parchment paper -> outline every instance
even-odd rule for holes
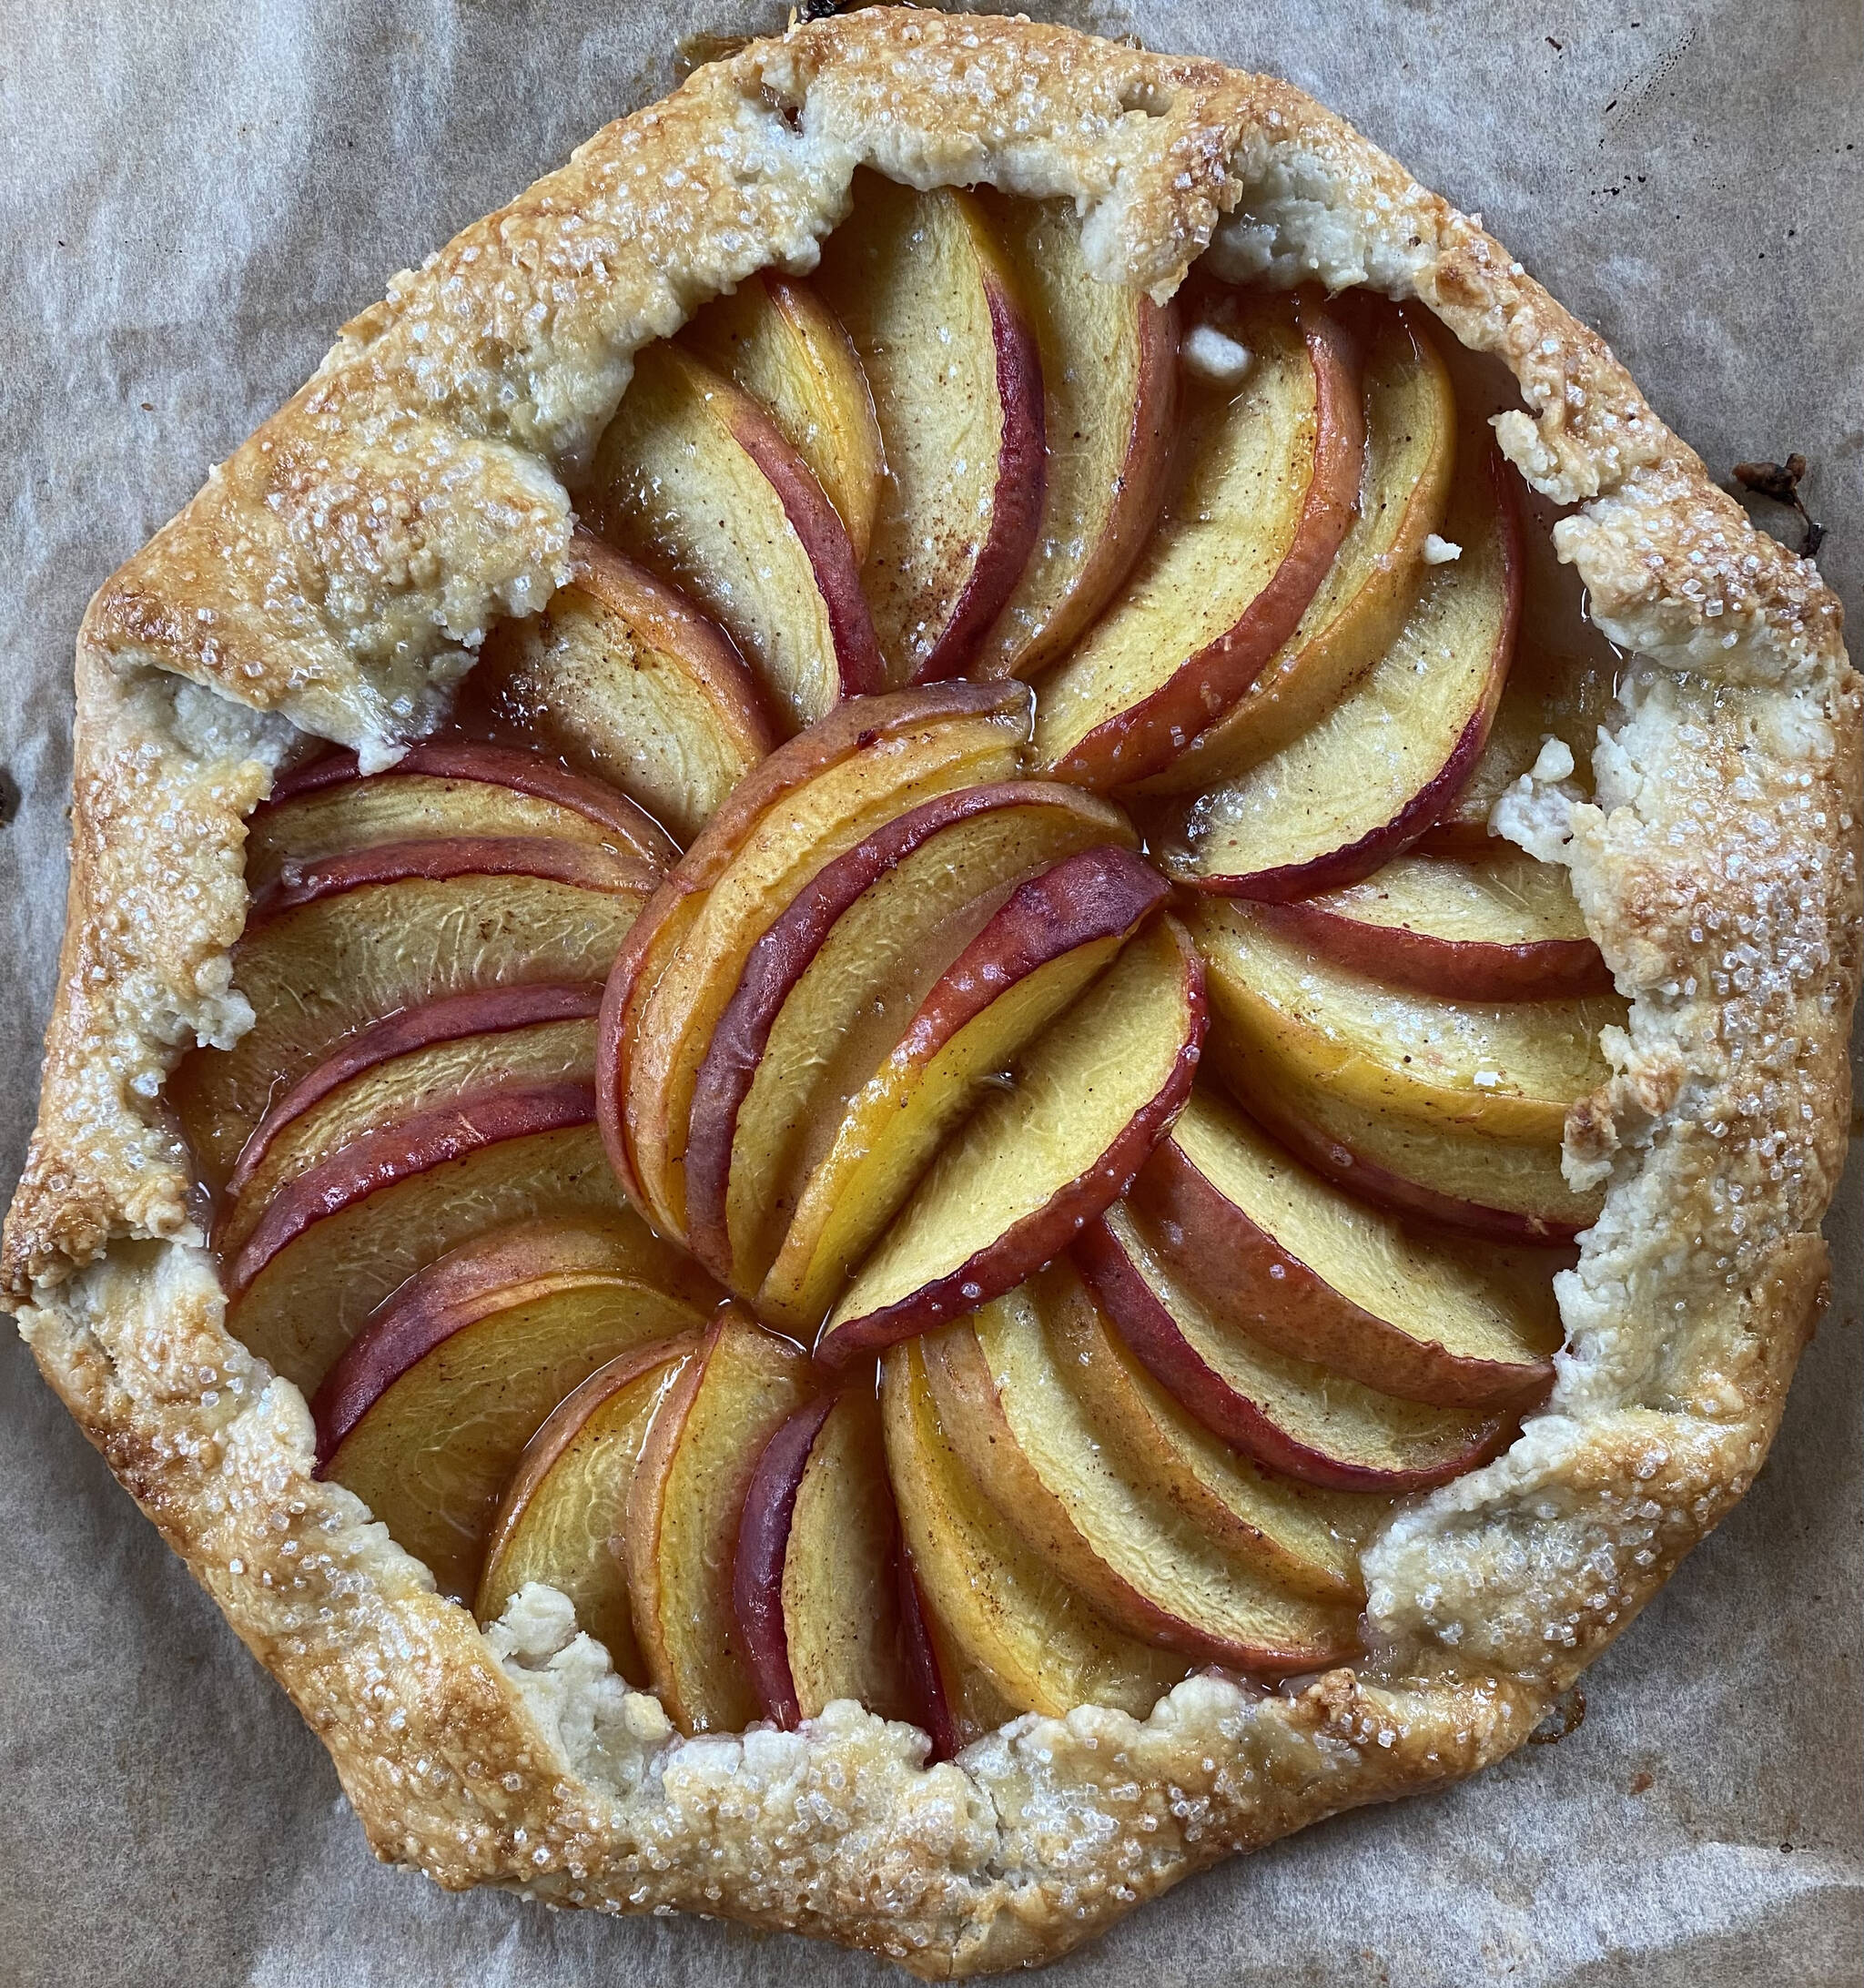
[[[27,1138],[62,916],[72,637],[88,593],[315,364],[338,324],[461,225],[511,196],[602,123],[671,86],[681,36],[780,25],[762,1],[550,0],[0,0],[0,443],[12,482],[0,549],[0,759],[24,804],[0,837],[0,1177],[10,1185]],[[1349,1817],[1187,1884],[1055,1972],[1071,1988],[1192,1983],[1695,1988],[1766,1981],[1814,1988],[1864,1980],[1864,1694],[1859,1679],[1861,1262],[1854,1142],[1832,1307],[1801,1369],[1778,1447],[1754,1493],[1587,1679],[1584,1726],[1441,1798]],[[1163,0],[1073,14],[1080,25],[1282,73],[1319,95],[1495,231],[1621,352],[1663,413],[1724,476],[1736,460],[1808,454],[1811,508],[1831,525],[1824,565],[1854,603],[1864,572],[1864,390],[1857,324],[1864,281],[1864,17],[1856,0],[1262,0],[1246,8]],[[724,1927],[553,1913],[502,1894],[456,1898],[372,1863],[320,1748],[90,1452],[11,1334],[0,1334],[0,1981],[25,1988],[249,1984],[879,1983],[880,1963]]]

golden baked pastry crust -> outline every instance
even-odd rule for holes
[[[123,1480],[326,1741],[376,1851],[455,1886],[497,1879],[560,1903],[704,1911],[876,1948],[936,1977],[1049,1959],[1199,1867],[1342,1809],[1440,1784],[1510,1751],[1747,1487],[1764,1457],[1827,1273],[1818,1227],[1839,1176],[1849,1104],[1845,1041],[1859,977],[1860,707],[1835,603],[1810,564],[1755,532],[1605,349],[1481,230],[1287,85],[1024,23],[876,9],[756,44],[591,140],[564,168],[458,238],[346,329],[318,372],[96,595],[80,634],[72,888],[36,1135],[5,1231],[5,1277],[41,1367]],[[678,1740],[653,1699],[625,1689],[564,1611],[533,1606],[483,1635],[339,1486],[317,1480],[305,1402],[231,1338],[160,1084],[185,1046],[233,1038],[248,1019],[227,961],[244,918],[243,819],[301,727],[384,763],[431,722],[492,619],[541,607],[567,572],[571,480],[625,386],[632,352],[759,266],[810,267],[861,163],[923,186],[977,181],[1081,203],[1096,269],[1167,293],[1211,242],[1219,269],[1419,296],[1464,344],[1506,362],[1526,405],[1497,423],[1504,451],[1565,514],[1555,537],[1626,662],[1623,716],[1599,747],[1596,803],[1542,787],[1505,801],[1509,832],[1570,864],[1589,926],[1633,1003],[1610,1082],[1568,1121],[1568,1170],[1610,1182],[1604,1216],[1559,1289],[1570,1342],[1554,1394],[1503,1458],[1403,1509],[1366,1555],[1374,1648],[1365,1663],[1265,1698],[1193,1677],[1141,1722],[1099,1708],[1023,1720],[930,1771],[910,1730],[838,1706],[805,1731]]]

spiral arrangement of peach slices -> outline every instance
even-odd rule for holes
[[[1091,279],[1070,209],[867,180],[809,281],[762,275],[646,352],[579,489],[574,575],[542,613],[493,631],[447,731],[370,777],[342,753],[293,765],[249,824],[250,918],[234,962],[251,1030],[182,1060],[168,1093],[211,1194],[232,1330],[312,1399],[321,1471],[351,1488],[446,1592],[492,1620],[525,1583],[546,1583],[686,1731],[807,1719],[840,1697],[919,1723],[947,1752],[1017,1713],[1097,1701],[1136,1710],[1200,1665],[1274,1680],[1360,1648],[1360,1546],[1393,1504],[1495,1456],[1549,1384],[1561,1334],[1551,1279],[1595,1205],[1561,1173],[1565,1115],[1604,1075],[1599,1032],[1623,1015],[1564,875],[1487,835],[1490,804],[1560,735],[1578,743],[1607,685],[1481,418],[1481,380],[1399,305],[1191,281],[1168,304]]]

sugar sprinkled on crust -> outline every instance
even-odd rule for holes
[[[1756,534],[1609,355],[1489,237],[1288,86],[1021,23],[873,10],[757,44],[582,147],[571,164],[447,246],[347,328],[313,380],[98,593],[80,640],[73,888],[37,1135],[6,1231],[5,1272],[39,1364],[118,1473],[324,1739],[377,1852],[455,1884],[515,1882],[558,1903],[707,1911],[871,1946],[935,1977],[1051,1957],[1198,1867],[1346,1807],[1435,1785],[1508,1752],[1744,1489],[1764,1456],[1825,1273],[1817,1226],[1839,1174],[1848,1096],[1843,1042],[1859,973],[1860,709],[1834,604],[1811,566]],[[861,162],[920,186],[975,182],[1077,202],[1095,272],[1168,295],[1205,246],[1220,276],[1368,285],[1425,302],[1464,343],[1510,366],[1525,401],[1494,424],[1505,455],[1566,513],[1554,529],[1604,631],[1634,655],[1585,801],[1552,758],[1496,807],[1495,827],[1570,866],[1580,905],[1632,1006],[1607,1084],[1568,1119],[1568,1174],[1609,1183],[1604,1215],[1559,1288],[1570,1335],[1552,1399],[1501,1459],[1403,1508],[1367,1552],[1373,1657],[1273,1696],[1194,1677],[1140,1722],[1103,1709],[1020,1720],[928,1771],[921,1735],[840,1704],[799,1733],[679,1740],[549,1590],[525,1590],[485,1637],[341,1487],[315,1479],[305,1403],[233,1340],[157,1093],[176,1054],[248,1024],[227,963],[244,916],[243,820],[301,730],[349,743],[379,766],[434,722],[492,620],[539,609],[565,574],[575,474],[625,386],[633,350],[760,266],[809,269]]]

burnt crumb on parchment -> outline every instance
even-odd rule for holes
[[[1578,1729],[1585,1720],[1587,1701],[1582,1689],[1575,1684],[1558,1701],[1529,1735],[1529,1744],[1546,1745],[1556,1744]]]
[[[1826,526],[1809,516],[1798,487],[1808,472],[1808,459],[1795,451],[1782,463],[1758,461],[1737,463],[1732,472],[1733,480],[1742,492],[1772,502],[1796,512],[1803,526],[1802,555],[1810,557],[1816,554],[1826,535]]]
[[[8,827],[18,815],[22,797],[19,786],[8,769],[0,766],[0,829]]]

